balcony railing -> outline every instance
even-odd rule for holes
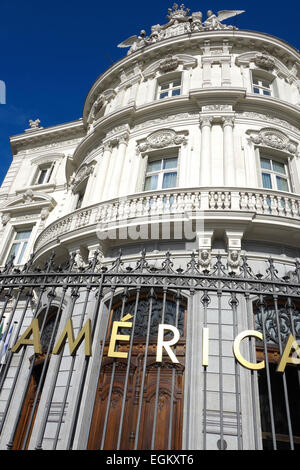
[[[204,211],[225,211],[250,212],[254,214],[290,218],[300,220],[300,196],[288,193],[266,190],[230,188],[218,188],[214,189],[204,188],[192,189],[174,189],[146,192],[103,202],[74,211],[49,225],[40,235],[37,239],[35,246],[35,252],[60,237],[73,231],[94,225],[104,227],[112,224],[116,226],[120,224],[124,225],[134,223],[134,219],[139,220],[149,217],[149,224],[157,215],[162,220],[169,216],[176,217],[188,213],[192,219],[194,214]]]

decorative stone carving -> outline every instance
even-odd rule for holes
[[[33,202],[34,193],[33,192],[31,189],[28,189],[22,196],[22,197],[24,204],[28,203]]]
[[[141,143],[137,145],[139,152],[144,152],[150,150],[158,149],[168,147],[174,145],[182,145],[180,144],[186,145],[187,141],[185,135],[181,135],[173,130],[169,129],[160,130],[153,133],[149,135],[146,139],[146,141]]]
[[[232,105],[228,105],[226,104],[222,105],[218,104],[214,104],[212,105],[208,105],[202,106],[202,110],[203,112],[207,112],[214,111],[212,112],[219,111],[232,111]]]
[[[88,118],[88,123],[92,123],[95,119],[96,120],[97,116],[99,113],[108,103],[115,95],[116,94],[115,90],[109,89],[102,92],[97,98],[94,102],[89,113]]]
[[[203,26],[204,30],[210,30],[227,29],[225,30],[232,29],[236,29],[236,28],[232,26],[228,26],[221,23],[224,20],[238,15],[244,12],[244,10],[227,10],[219,11],[217,15],[214,14],[212,10],[208,10],[207,13],[207,19],[204,21]]]
[[[40,126],[40,120],[38,119],[34,120],[29,120],[29,129],[25,129],[25,132],[31,132],[36,131],[44,128]]]
[[[270,70],[274,69],[275,65],[275,61],[274,58],[269,55],[262,53],[257,53],[254,59],[254,63],[255,63],[257,67],[263,68],[269,70]]]
[[[280,131],[270,128],[266,128],[258,132],[256,131],[247,131],[248,134],[250,134],[250,139],[253,143],[257,145],[269,147],[288,152],[292,154],[296,154],[297,150],[297,145],[292,141],[284,134]]]
[[[9,221],[11,217],[9,213],[5,213],[1,215],[1,220],[4,227]]]
[[[240,265],[240,252],[236,250],[231,250],[233,251],[229,251],[228,256],[227,262],[228,264],[228,269],[232,271],[233,272],[237,273]]]
[[[47,208],[43,208],[41,212],[41,219],[44,220],[49,216],[49,209]]]
[[[208,271],[210,269],[211,261],[211,254],[210,250],[203,249],[205,250],[199,250],[199,267],[202,272],[204,271]]]
[[[133,35],[118,45],[121,48],[129,48],[128,54],[131,54],[145,47],[162,40],[187,33],[191,33],[212,30],[236,30],[236,27],[222,24],[223,20],[236,16],[244,12],[244,10],[227,10],[219,11],[216,16],[211,10],[207,10],[207,18],[202,24],[202,12],[195,12],[189,17],[190,10],[185,8],[184,4],[178,5],[174,3],[173,8],[168,10],[168,23],[164,25],[156,25],[152,26],[150,36],[147,36],[145,30],[141,31],[139,36]]]
[[[71,177],[70,184],[73,187],[77,186],[80,183],[85,179],[89,177],[93,172],[94,170],[94,165],[88,165],[90,166],[84,165],[83,165],[76,174]]]

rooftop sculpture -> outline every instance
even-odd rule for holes
[[[185,8],[184,4],[178,5],[174,3],[173,8],[168,10],[167,20],[169,20],[167,24],[163,25],[154,25],[151,29],[151,34],[147,36],[146,31],[142,30],[139,36],[132,36],[118,45],[121,48],[129,48],[128,55],[144,47],[165,39],[187,33],[217,30],[236,30],[236,26],[226,25],[221,22],[224,20],[238,15],[244,12],[244,10],[225,10],[219,11],[216,16],[211,9],[207,11],[207,18],[203,23],[202,18],[202,12],[195,12],[189,17],[190,10]]]

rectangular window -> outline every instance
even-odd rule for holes
[[[146,191],[150,190],[165,189],[176,187],[177,183],[177,174],[178,158],[174,156],[167,158],[163,158],[153,161],[148,162],[145,181],[144,190]]]
[[[253,76],[252,80],[253,86],[252,88],[253,92],[254,93],[266,96],[271,96],[272,94],[272,88],[271,81],[257,77]]]
[[[53,171],[54,165],[52,164],[53,165],[49,165],[40,167],[34,184],[37,185],[45,184],[50,182],[51,176]]]
[[[262,186],[267,189],[272,189],[282,191],[290,191],[290,187],[287,168],[286,164],[275,160],[271,158],[261,157],[260,159],[262,182]]]
[[[31,233],[31,229],[26,230],[22,231],[17,231],[15,234],[14,239],[10,248],[7,258],[7,262],[11,261],[12,258],[14,258],[14,264],[22,264],[24,260],[24,256],[28,243]]]
[[[175,79],[159,84],[158,89],[158,94],[157,98],[159,99],[170,98],[168,97],[179,96],[181,93],[181,79]]]

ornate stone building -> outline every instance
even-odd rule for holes
[[[290,332],[296,340],[300,335],[298,312],[299,285],[300,161],[300,58],[297,50],[282,40],[264,33],[240,30],[230,24],[242,11],[207,12],[207,17],[175,5],[169,11],[167,24],[153,26],[149,35],[144,31],[119,45],[129,48],[127,56],[113,65],[96,80],[85,101],[82,119],[44,129],[38,119],[23,134],[11,137],[13,160],[0,190],[1,234],[1,301],[4,341],[14,323],[15,335],[0,370],[1,448],[89,449],[250,449],[296,447],[300,444],[300,410],[297,400],[297,359],[282,372],[274,372]],[[73,321],[76,337],[87,319],[91,319],[92,354],[84,353],[83,344],[70,354],[68,346],[51,351],[69,319]],[[163,363],[156,355],[159,324],[171,324],[181,335],[175,346],[177,361],[165,349]],[[244,339],[242,353],[253,364],[267,364],[259,370],[243,366],[231,348],[236,336],[244,330],[263,332],[264,344]],[[134,319],[134,326],[125,318],[127,339],[124,333],[117,350],[126,356],[109,354],[110,327],[130,313]],[[38,333],[32,327],[19,350],[9,350],[31,324],[37,318],[41,333],[41,349],[27,341]]]

